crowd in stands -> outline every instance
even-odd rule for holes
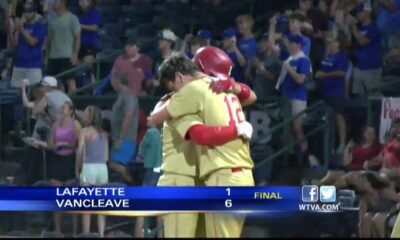
[[[23,107],[31,109],[35,124],[32,138],[27,139],[34,152],[46,148],[49,167],[48,176],[53,186],[69,184],[104,185],[109,182],[108,170],[119,173],[126,184],[135,184],[130,171],[133,160],[143,161],[146,171],[143,186],[155,186],[160,173],[162,143],[158,126],[149,126],[142,142],[143,133],[138,133],[142,116],[138,98],[145,96],[160,97],[167,93],[158,80],[157,71],[162,62],[174,53],[181,53],[191,59],[199,48],[210,45],[218,46],[227,53],[234,64],[231,74],[235,80],[252,86],[260,102],[272,96],[289,98],[292,116],[297,115],[292,127],[293,137],[301,142],[296,150],[308,161],[309,145],[305,139],[303,127],[305,116],[301,114],[311,102],[321,98],[334,110],[338,140],[335,153],[343,158],[341,171],[330,171],[320,184],[333,184],[339,188],[354,187],[362,196],[360,203],[360,236],[383,237],[384,213],[394,210],[400,199],[394,188],[400,177],[400,121],[393,121],[390,137],[383,145],[378,143],[376,127],[367,126],[360,141],[353,141],[346,123],[345,108],[347,100],[363,99],[374,91],[377,86],[388,79],[400,79],[400,0],[302,0],[290,1],[285,8],[273,6],[264,13],[258,13],[274,3],[257,2],[262,8],[253,11],[258,18],[252,17],[246,7],[230,15],[229,5],[236,1],[219,0],[201,1],[167,1],[163,4],[176,3],[189,8],[201,24],[183,31],[175,26],[187,24],[180,18],[177,22],[165,20],[148,30],[157,43],[146,48],[139,26],[145,28],[145,23],[139,23],[134,34],[124,37],[124,52],[113,61],[110,73],[96,93],[101,96],[109,84],[118,97],[113,106],[110,129],[106,129],[100,108],[89,105],[83,114],[78,114],[69,95],[77,89],[104,79],[95,79],[94,69],[90,64],[94,62],[103,45],[100,34],[111,19],[97,9],[96,5],[116,3],[112,1],[80,0],[77,11],[70,11],[67,0],[15,1],[0,1],[0,51],[4,54],[1,66],[0,99],[5,106],[2,122],[14,123],[1,129],[12,129],[17,139],[22,139]],[[88,64],[83,79],[71,72],[60,77],[56,76],[80,64]],[[136,0],[128,4],[134,9],[136,4],[155,7],[157,1]],[[54,228],[61,233],[61,214],[54,213]],[[104,236],[105,216],[98,216],[99,235]],[[90,232],[90,216],[83,215],[83,232]],[[37,180],[34,163],[29,163],[29,178]],[[175,14],[179,9],[172,6],[166,14]],[[183,20],[191,12],[177,12]],[[78,232],[75,218],[74,233]],[[6,101],[4,96],[15,96]],[[121,17],[113,16],[115,22]],[[138,232],[142,225],[139,219]]]

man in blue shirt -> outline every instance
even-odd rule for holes
[[[349,17],[349,23],[351,27],[351,31],[357,44],[356,49],[356,60],[353,75],[353,93],[360,96],[364,96],[369,91],[380,84],[382,75],[382,64],[381,35],[377,26],[373,21],[371,15],[372,8],[362,3],[357,8],[357,18],[360,24],[357,27],[357,21],[353,18]]]
[[[231,72],[231,76],[238,82],[244,83],[248,84],[247,83],[245,76],[245,70],[247,66],[247,62],[245,57],[238,48],[236,41],[236,36],[237,34],[235,29],[231,28],[230,29],[226,29],[223,33],[223,48],[224,50],[231,59],[233,64],[233,68]]]
[[[323,98],[328,105],[335,111],[338,129],[340,144],[337,150],[337,154],[341,155],[344,151],[346,142],[346,123],[344,117],[344,113],[346,80],[345,79],[346,73],[349,67],[349,58],[342,50],[345,46],[345,39],[340,40],[333,38],[327,38],[327,46],[328,54],[321,63],[321,69],[315,75],[316,79],[318,79],[321,93]]]
[[[396,38],[400,36],[400,0],[379,0],[374,2],[376,3],[378,11],[377,18],[377,23],[378,27],[383,35],[384,39],[384,44],[385,50],[389,50],[395,47]]]
[[[252,28],[254,23],[254,19],[248,15],[240,15],[236,20],[237,27],[241,36],[237,44],[240,51],[245,57],[248,64],[245,70],[245,76],[247,80],[251,80],[251,67],[255,68],[259,65],[259,61],[257,55],[257,42],[252,32]]]
[[[33,85],[40,82],[42,78],[42,51],[45,38],[46,38],[47,32],[45,25],[36,20],[36,8],[34,4],[30,3],[26,3],[24,6],[24,14],[22,19],[17,19],[15,25],[17,31],[16,38],[17,46],[16,57],[12,76],[11,85],[18,88],[22,86],[22,81],[26,79],[30,80],[30,84]]]
[[[281,73],[278,82],[277,87],[280,88],[282,95],[290,100],[291,104],[291,111],[293,117],[305,110],[307,106],[307,95],[306,82],[310,76],[311,72],[311,63],[309,59],[302,51],[302,46],[303,42],[301,36],[292,34],[288,36],[288,48],[290,56],[283,64]],[[293,129],[296,140],[302,140],[304,136],[303,130],[304,116],[300,116],[293,122]],[[306,141],[301,143],[301,149],[303,153],[306,153],[308,149],[308,145]]]

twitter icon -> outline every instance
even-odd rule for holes
[[[322,202],[331,203],[336,202],[336,187],[334,186],[321,186],[320,189],[320,201]]]

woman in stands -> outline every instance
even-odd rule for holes
[[[39,114],[31,117],[36,119],[36,122],[34,128],[33,134],[33,138],[40,140],[43,140],[47,139],[47,135],[50,131],[52,120],[49,114],[45,113],[41,114]],[[26,84],[27,86],[29,80],[25,80],[27,81],[23,81],[23,85],[21,86],[22,98],[23,106],[32,110],[36,104],[38,104],[40,100],[44,97],[45,93],[41,87],[42,86],[38,85],[33,86],[32,91],[33,101],[29,101],[26,91]]]
[[[107,162],[109,154],[108,143],[108,136],[103,127],[103,122],[101,116],[101,111],[98,107],[90,106],[86,108],[83,119],[84,128],[82,130],[80,134],[77,153],[77,158],[75,170],[76,177],[78,178],[81,186],[101,186],[108,183],[108,171],[106,162]],[[98,215],[98,229],[99,237],[103,238],[105,229],[106,219],[104,215]],[[83,229],[83,233],[90,233],[91,216],[87,214],[84,214],[82,219]]]
[[[364,170],[368,161],[376,158],[380,154],[382,149],[382,145],[378,143],[375,128],[372,126],[367,126],[363,132],[363,139],[361,144],[355,145],[353,141],[350,141],[347,145],[345,149],[343,163],[342,165],[345,171],[329,171],[327,175],[321,180],[321,185],[334,185],[338,188],[342,188],[350,185],[354,186],[361,172],[358,171]],[[370,170],[379,170],[379,166],[377,168],[373,168]]]
[[[49,159],[49,173],[50,185],[59,187],[67,185],[70,180],[75,180],[75,154],[81,130],[81,126],[75,118],[75,108],[72,102],[67,101],[61,106],[60,113],[61,117],[59,121],[53,124],[47,143],[36,139],[34,144],[38,146],[48,148],[46,149],[52,150]],[[61,213],[55,211],[54,216],[54,221],[55,231],[61,232]],[[77,235],[77,219],[76,215],[73,215],[73,234]]]
[[[400,195],[396,193],[394,187],[385,179],[372,172],[365,172],[367,173],[362,173],[358,181],[358,189],[362,194],[362,199],[360,200],[359,211],[360,220],[359,229],[361,238],[367,238],[371,237],[378,238],[384,238],[384,227],[386,216],[391,212],[397,210],[400,202]]]
[[[39,180],[43,179],[43,173],[41,169],[43,169],[43,162],[42,164],[43,152],[35,148],[30,148],[28,152],[29,156],[27,156],[25,161],[27,174],[27,184],[32,184]],[[33,133],[32,137],[24,138],[24,141],[30,145],[32,138],[38,140],[42,141],[46,141],[52,125],[53,120],[47,112],[37,114],[30,116],[36,120],[34,127]],[[32,87],[32,91],[33,101],[29,101],[26,91],[26,86],[29,82],[24,80],[21,88],[23,107],[27,108],[32,110],[39,101],[44,97],[45,93],[39,84]]]

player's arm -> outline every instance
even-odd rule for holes
[[[190,140],[198,145],[211,147],[216,146],[222,145],[233,140],[237,139],[238,137],[242,137],[245,139],[251,139],[252,134],[253,130],[251,124],[247,122],[243,122],[239,124],[235,125],[225,126],[205,126],[202,122],[201,118],[197,115],[187,115],[177,120],[173,125],[182,138],[186,140]]]
[[[149,122],[150,121],[157,125],[165,121],[172,119],[178,118],[183,116],[192,114],[196,114],[201,111],[203,107],[204,97],[204,91],[200,89],[195,86],[189,84],[178,92],[173,95],[168,102],[166,102],[164,106],[159,107],[152,112],[149,118]]]
[[[237,125],[226,126],[220,127],[222,126],[212,126],[196,125],[190,128],[186,138],[191,140],[198,145],[211,147],[216,146],[222,145],[228,142],[232,141],[241,136],[246,139],[250,139],[252,134],[252,129],[251,124],[247,122],[242,123]]]
[[[243,107],[248,106],[254,104],[257,100],[257,96],[253,90],[248,86],[246,84],[240,83],[235,82],[235,83],[232,89],[233,89],[233,93],[237,96],[240,102]]]

